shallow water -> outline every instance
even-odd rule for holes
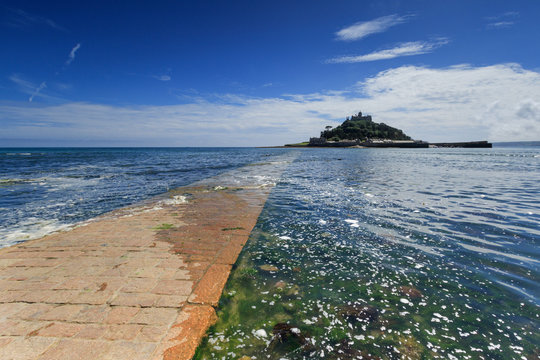
[[[540,152],[537,147],[481,149],[307,149],[290,165],[270,197],[256,227],[228,283],[220,304],[219,319],[195,358],[202,359],[236,359],[242,356],[276,359],[358,359],[362,358],[403,359],[443,358],[452,359],[519,359],[538,356],[540,340],[540,180]]]
[[[413,359],[436,358],[459,359],[524,359],[538,357],[540,340],[540,149],[534,146],[517,148],[457,149],[0,149],[0,247],[16,243],[85,221],[116,208],[139,202],[172,189],[236,169],[223,181],[237,181],[244,172],[243,165],[250,165],[249,176],[257,178],[261,185],[277,183],[227,285],[220,305],[219,320],[196,355],[199,359],[237,359],[243,356],[274,359]],[[288,168],[279,178],[259,164],[277,163]]]
[[[286,152],[280,149],[200,148],[8,148],[0,150],[0,247],[43,236],[54,231],[64,229],[112,210],[141,201],[179,186],[184,185]]]

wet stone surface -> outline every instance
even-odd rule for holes
[[[218,301],[232,266],[256,221],[275,180],[260,173],[280,174],[270,162],[264,167],[242,168],[188,187],[179,188],[160,198],[135,207],[120,209],[70,231],[58,233],[0,250],[0,359],[168,359],[190,359],[206,330],[215,320],[215,306]],[[256,174],[259,181],[252,180]]]

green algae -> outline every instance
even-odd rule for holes
[[[239,230],[243,230],[246,228],[240,227],[225,227],[227,228],[222,228],[222,231],[228,231]]]
[[[6,187],[11,186],[18,185],[31,182],[33,180],[29,179],[13,179],[8,178],[4,179],[0,179],[0,187]]]
[[[163,223],[163,224],[153,227],[154,230],[167,230],[173,228],[174,226],[173,224]]]
[[[511,359],[534,353],[540,338],[533,319],[538,319],[538,310],[535,306],[521,302],[509,294],[501,294],[501,289],[490,282],[452,264],[439,264],[417,253],[412,260],[402,257],[397,257],[399,266],[375,262],[372,254],[362,249],[336,243],[331,235],[314,233],[310,241],[296,241],[287,236],[278,236],[264,230],[258,225],[240,256],[231,274],[218,307],[218,321],[208,332],[208,336],[198,349],[194,359],[237,359],[243,356],[277,359],[365,359],[369,358],[392,359],[470,358]],[[307,340],[302,344],[295,338],[276,343],[276,335],[272,333],[281,323],[295,329]],[[377,317],[343,312],[346,306],[370,307],[377,312]],[[423,271],[427,267],[447,268],[448,273]],[[421,262],[427,265],[420,270],[416,265]],[[466,274],[467,282],[459,277]],[[270,266],[277,271],[264,270]]]

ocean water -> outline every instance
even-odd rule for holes
[[[219,319],[197,354],[196,359],[237,359],[244,356],[260,359],[537,359],[540,351],[540,147],[513,147],[487,149],[308,149],[301,152],[289,166],[271,195],[225,289],[218,313]]]
[[[277,162],[288,169],[272,181],[276,183],[256,226],[229,279],[218,309],[219,319],[196,354],[197,359],[238,359],[244,356],[260,359],[537,359],[540,352],[540,146],[533,144],[510,144],[483,149],[0,149],[0,246],[5,246],[78,224],[111,210],[143,201],[168,190],[223,173],[242,174],[241,166]],[[274,175],[260,173],[261,182]]]
[[[261,149],[218,148],[9,148],[0,149],[0,247],[40,237],[49,233],[76,225],[112,210],[139,202],[177,187],[201,180],[280,153],[279,149],[272,152]]]

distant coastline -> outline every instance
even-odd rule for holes
[[[422,140],[414,140],[400,129],[395,128],[384,123],[380,123],[374,122],[371,115],[364,115],[360,112],[347,118],[341,125],[336,127],[328,126],[321,132],[319,137],[311,137],[308,142],[303,142],[292,144],[285,144],[284,147],[335,147],[358,148],[437,148],[443,147],[448,148],[491,148],[492,144],[487,141],[449,142],[430,143]]]
[[[540,141],[515,141],[511,142],[491,142],[493,148],[509,148],[536,147],[540,147]],[[314,147],[308,146],[309,142],[302,142],[304,143],[290,144],[275,146],[261,146],[256,148],[316,148]]]
[[[314,141],[292,144],[287,144],[277,147],[308,148],[326,147],[355,148],[492,148],[493,144],[486,141],[456,142],[432,143],[422,141],[408,140],[401,140],[375,139],[377,140],[360,141],[356,140],[340,141]]]

